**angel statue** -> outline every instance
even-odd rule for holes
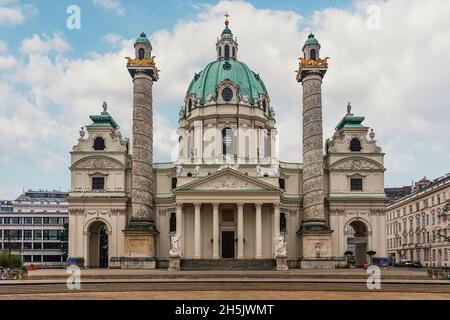
[[[178,236],[174,235],[172,235],[171,238],[171,248],[169,252],[169,255],[173,257],[176,256],[180,256],[181,251],[180,246],[180,240]]]
[[[287,255],[285,239],[284,238],[282,235],[277,236],[279,237],[274,237],[275,247],[276,256],[279,257],[284,257]]]

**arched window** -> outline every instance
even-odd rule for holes
[[[310,52],[310,59],[315,60],[316,60],[316,51],[315,49],[311,49]]]
[[[101,151],[105,149],[105,142],[103,138],[99,137],[98,137],[94,140],[94,144],[93,146],[94,150]]]
[[[263,106],[263,111],[266,112],[267,112],[267,103],[265,99],[264,99],[262,104]]]
[[[219,58],[223,57],[222,56],[222,49],[223,48],[219,47]]]
[[[171,213],[170,218],[170,223],[169,232],[171,232],[169,233],[176,232],[176,215],[175,213]]]
[[[350,150],[353,152],[357,152],[361,151],[362,147],[361,149],[361,144],[359,139],[355,138],[353,138],[350,143]]]
[[[222,90],[222,97],[225,102],[230,102],[233,98],[233,91],[229,88],[227,87]]]
[[[224,48],[225,55],[225,59],[228,60],[230,56],[230,50],[229,45],[225,45]]]
[[[280,232],[285,233],[287,229],[286,217],[285,213],[280,213]]]
[[[236,52],[235,47],[232,47],[232,57],[235,58],[236,58]]]
[[[139,59],[141,60],[145,58],[145,50],[142,48],[140,48],[139,51]]]
[[[192,99],[189,99],[188,104],[188,111],[191,112],[192,108]]]
[[[229,155],[233,154],[233,130],[230,128],[225,128],[222,130],[223,146],[223,155]]]

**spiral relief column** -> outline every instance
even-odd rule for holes
[[[303,217],[299,232],[301,240],[302,255],[301,268],[331,266],[331,235],[325,215],[324,202],[324,162],[322,116],[322,80],[328,68],[327,58],[323,59],[319,58],[320,44],[311,33],[303,47],[303,56],[300,60],[299,69],[297,73],[297,81],[302,83],[303,91],[303,106],[302,110],[303,126]]]
[[[155,249],[157,232],[155,224],[153,194],[154,190],[153,171],[153,108],[152,94],[153,82],[158,81],[158,70],[151,55],[152,46],[144,33],[141,33],[135,44],[136,58],[132,59],[128,58],[127,68],[133,79],[133,126],[132,130],[133,142],[131,200],[132,210],[131,218],[125,230],[125,251],[126,255],[121,266],[133,268],[155,268],[156,253]]]

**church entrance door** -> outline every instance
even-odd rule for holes
[[[222,258],[235,258],[235,232],[233,231],[222,231]]]

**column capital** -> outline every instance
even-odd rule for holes
[[[274,202],[273,205],[274,208],[276,208],[280,209],[280,203],[278,202]]]
[[[238,208],[241,208],[246,204],[242,202],[240,202],[236,203],[236,204]]]
[[[202,203],[194,203],[194,206],[196,210],[199,210],[201,207]]]
[[[261,209],[261,208],[264,203],[262,202],[256,202],[255,205],[255,207]]]
[[[214,210],[218,210],[220,206],[220,203],[212,203],[212,206]]]

